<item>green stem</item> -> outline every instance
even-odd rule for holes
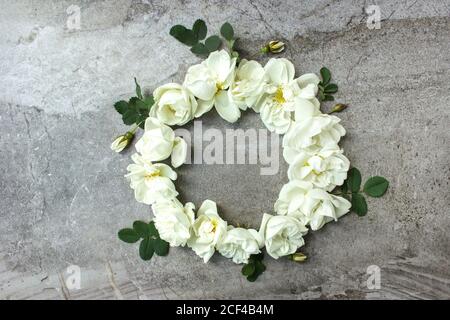
[[[230,55],[233,51],[234,42],[232,41],[226,40],[227,47],[230,53]]]
[[[363,192],[363,190],[359,190],[356,192],[350,192],[342,193],[344,192],[335,193],[331,192],[331,194],[336,195],[341,195],[339,196],[346,195],[352,195],[354,193],[359,193]]]
[[[133,135],[139,127],[139,125],[143,122],[142,120],[139,124],[135,124],[135,126],[128,132],[131,132]]]
[[[265,54],[261,51],[259,51],[251,55],[248,59],[251,60],[257,56],[260,55]]]

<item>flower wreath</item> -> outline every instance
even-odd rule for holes
[[[285,58],[271,58],[264,67],[254,60],[239,59],[239,54],[234,49],[235,38],[233,29],[229,23],[222,25],[221,32],[228,50],[220,49],[223,40],[217,35],[211,36],[204,41],[207,31],[205,23],[198,19],[191,29],[178,25],[171,29],[170,34],[183,43],[191,46],[191,52],[208,57],[199,64],[191,66],[187,71],[183,84],[171,83],[160,86],[149,96],[144,96],[136,81],[136,96],[127,101],[119,101],[114,105],[126,124],[136,124],[135,128],[115,139],[111,146],[113,150],[120,152],[130,143],[138,127],[144,128],[144,133],[135,145],[137,153],[132,155],[133,163],[127,167],[130,185],[138,202],[151,205],[154,217],[150,223],[135,220],[133,227],[119,230],[119,239],[131,243],[142,239],[139,249],[140,256],[147,261],[155,254],[162,256],[168,253],[169,247],[188,246],[207,263],[216,251],[238,264],[245,264],[242,271],[249,281],[254,281],[264,270],[262,248],[274,259],[286,256],[297,262],[305,261],[306,256],[296,250],[304,245],[304,236],[309,229],[316,231],[331,221],[336,221],[352,209],[359,215],[366,215],[367,206],[363,193],[376,197],[383,195],[388,186],[387,180],[381,177],[369,178],[361,191],[361,175],[356,168],[350,169],[350,162],[344,155],[338,144],[345,131],[339,118],[329,113],[344,111],[346,105],[338,104],[327,114],[320,112],[320,101],[331,101],[338,88],[336,84],[330,83],[331,73],[326,67],[320,70],[321,79],[311,72],[296,78],[293,64]],[[174,184],[177,174],[169,165],[157,162],[170,158],[172,167],[177,168],[185,162],[188,146],[185,140],[176,136],[170,126],[183,125],[213,109],[226,121],[233,122],[238,120],[243,110],[251,109],[260,114],[262,121],[269,131],[284,135],[282,145],[284,158],[290,166],[287,173],[289,181],[282,188],[274,205],[274,215],[264,213],[259,230],[232,226],[219,216],[215,201],[205,200],[196,212],[193,203],[189,202],[183,205],[177,198],[178,194]],[[260,50],[262,54],[283,52],[284,44],[279,41],[271,41]]]

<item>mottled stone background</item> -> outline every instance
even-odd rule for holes
[[[137,1],[126,0],[70,1],[48,0],[9,1],[0,0],[0,262],[0,299],[71,299],[276,298],[309,299],[450,298],[449,184],[450,0],[363,1],[356,0],[284,1]],[[324,65],[329,66],[339,87],[338,100],[349,104],[350,108],[339,115],[348,133],[342,144],[347,155],[365,176],[379,174],[386,176],[391,182],[389,192],[382,199],[369,199],[370,212],[363,219],[352,214],[308,236],[303,252],[310,258],[303,264],[267,259],[267,270],[256,283],[248,283],[240,273],[240,267],[217,255],[206,265],[188,249],[175,248],[168,257],[142,262],[137,255],[137,248],[120,242],[115,233],[136,219],[150,219],[149,207],[136,203],[123,176],[132,151],[117,155],[108,148],[112,137],[127,130],[111,106],[116,100],[130,96],[134,91],[133,76],[137,77],[147,91],[167,81],[181,81],[188,66],[200,61],[167,33],[175,23],[190,24],[201,16],[215,30],[226,20],[234,24],[242,52],[253,52],[268,39],[281,39],[287,43],[286,57],[293,61],[299,73],[316,72]],[[281,185],[286,182],[286,165],[282,164],[279,175],[260,177],[258,165],[189,165],[180,169],[178,185],[183,198],[199,204],[206,198],[215,199],[227,220],[258,225],[263,211],[270,212]],[[229,125],[212,112],[203,118],[206,128],[263,128],[257,115],[248,112],[237,124]],[[381,30],[369,30],[364,8],[372,4],[380,5]],[[81,290],[69,290],[65,284],[69,264],[81,267]],[[371,291],[366,285],[368,265],[378,265],[381,269],[381,289]],[[72,5],[80,6],[81,30],[67,29],[67,8]]]

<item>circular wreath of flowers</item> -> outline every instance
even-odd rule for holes
[[[305,261],[306,256],[296,251],[305,244],[304,237],[308,230],[318,230],[329,222],[337,220],[351,210],[361,216],[367,213],[367,204],[362,193],[374,197],[381,197],[388,188],[388,180],[377,176],[369,178],[361,190],[361,173],[355,168],[349,169],[350,163],[337,143],[346,134],[339,118],[331,114],[345,109],[346,105],[338,104],[327,114],[320,112],[320,101],[332,101],[338,86],[330,82],[331,74],[325,67],[320,70],[321,79],[311,72],[296,78],[294,65],[286,58],[272,58],[263,66],[255,60],[239,60],[239,55],[234,49],[235,38],[233,28],[227,22],[219,30],[229,51],[219,50],[223,40],[217,34],[206,38],[207,30],[205,22],[199,19],[194,23],[192,30],[180,25],[173,26],[169,34],[190,47],[194,54],[208,56],[204,61],[188,68],[183,84],[171,83],[160,86],[149,96],[144,96],[136,80],[136,96],[127,101],[119,101],[114,105],[126,125],[136,124],[135,128],[114,140],[110,148],[119,153],[130,144],[139,125],[145,131],[135,145],[137,153],[132,155],[133,164],[129,164],[127,177],[137,201],[151,206],[155,218],[149,223],[135,221],[132,228],[119,230],[119,239],[132,244],[142,239],[138,250],[142,259],[149,260],[154,254],[166,255],[170,247],[189,246],[206,264],[216,251],[238,264],[245,264],[242,271],[249,281],[254,281],[264,270],[262,248],[274,259],[286,256],[297,262]],[[176,136],[171,126],[183,125],[213,109],[225,120],[232,123],[238,120],[242,112],[251,109],[260,114],[262,121],[269,131],[283,135],[283,157],[289,165],[287,174],[289,181],[282,187],[274,206],[274,214],[264,213],[259,230],[230,225],[220,217],[215,201],[205,200],[198,209],[190,202],[183,205],[177,198],[178,194],[174,184],[178,174],[173,170],[185,163],[188,146],[185,140]],[[279,53],[285,49],[281,41],[271,41],[261,49],[261,53]],[[171,166],[160,162],[170,157]],[[338,185],[341,197],[333,193]]]
[[[309,229],[318,230],[326,223],[337,219],[349,211],[351,204],[347,199],[328,193],[345,181],[350,163],[338,145],[339,140],[346,133],[336,116],[321,113],[319,101],[316,97],[320,80],[315,74],[305,74],[295,79],[294,65],[285,58],[271,58],[263,68],[257,61],[240,60],[239,66],[227,51],[214,51],[202,63],[191,66],[188,70],[183,84],[169,83],[154,90],[154,104],[145,123],[143,135],[135,145],[137,152],[132,155],[133,164],[129,164],[127,177],[138,201],[152,206],[155,226],[161,238],[172,246],[189,246],[206,263],[216,251],[238,264],[248,263],[250,256],[260,253],[263,247],[275,259],[295,253],[304,243],[304,236]],[[177,178],[177,173],[168,165],[156,162],[171,158],[172,167],[176,168],[183,164],[186,157],[187,143],[180,137],[176,137],[171,125],[183,125],[214,108],[223,119],[229,122],[238,121],[242,110],[252,109],[259,114],[267,129],[278,134],[283,134],[283,156],[289,165],[288,176],[289,182],[283,186],[274,207],[275,215],[264,213],[259,230],[232,226],[219,216],[215,201],[205,200],[196,212],[191,201],[183,205],[177,198],[178,194],[173,183]]]

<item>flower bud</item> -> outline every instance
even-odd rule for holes
[[[291,260],[295,262],[304,262],[307,258],[307,256],[302,253],[298,252],[299,253],[295,253],[290,256]]]
[[[329,113],[340,112],[346,109],[348,106],[344,104],[339,103],[335,105]]]
[[[275,41],[271,41],[264,47],[260,50],[264,53],[269,53],[267,52],[275,53],[279,53],[283,51],[285,47],[285,45],[283,42],[276,40]]]
[[[117,137],[112,143],[110,147],[111,149],[112,150],[118,153],[125,149],[130,143],[132,140],[134,136],[134,134],[130,131],[126,133]]]

